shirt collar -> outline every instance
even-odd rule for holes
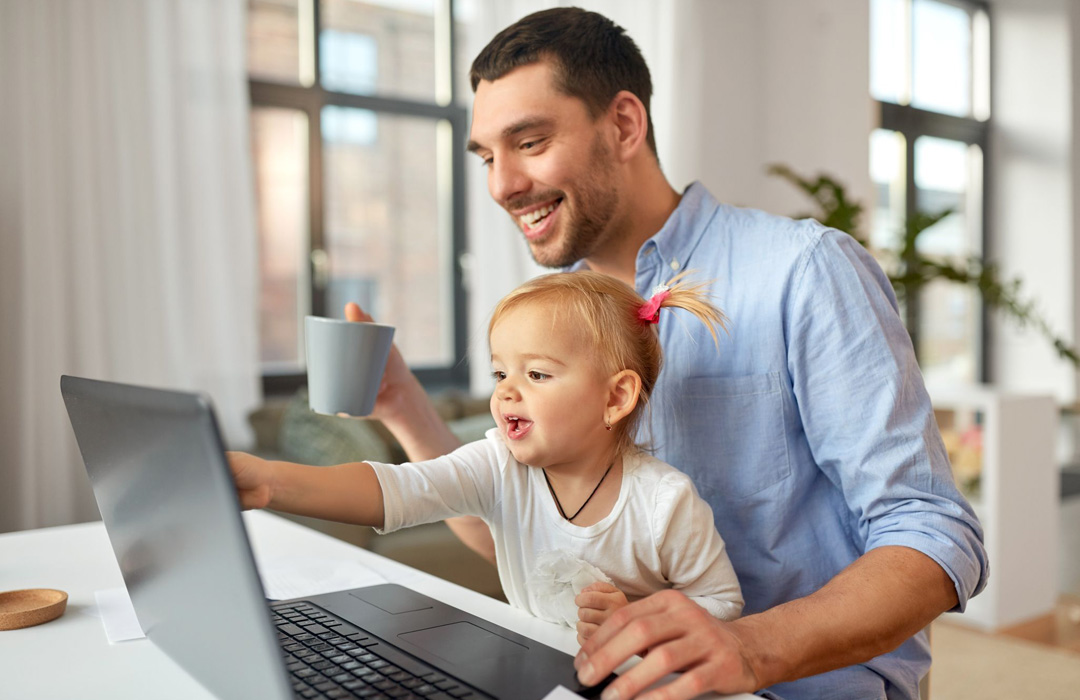
[[[719,204],[700,182],[694,181],[685,189],[679,204],[659,231],[651,237],[641,246],[636,259],[636,270],[652,269],[661,264],[665,265],[672,269],[672,275],[684,269],[690,257],[719,208]],[[585,260],[580,260],[563,270],[572,271],[588,269]]]
[[[684,192],[679,204],[660,230],[643,244],[637,255],[637,267],[639,271],[661,265],[669,266],[673,275],[684,270],[692,254],[718,210],[719,204],[700,182],[695,181],[688,186]]]

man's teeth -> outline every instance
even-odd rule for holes
[[[522,224],[531,226],[549,214],[554,210],[556,205],[552,204],[533,211],[519,217]]]

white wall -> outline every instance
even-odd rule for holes
[[[990,150],[992,180],[989,187],[989,222],[991,255],[998,261],[1005,276],[1022,278],[1024,297],[1038,300],[1038,307],[1057,333],[1075,344],[1079,325],[1077,297],[1078,251],[1073,203],[1080,180],[1072,176],[1077,164],[1072,136],[1078,125],[1074,104],[1080,97],[1073,80],[1074,48],[1069,38],[1079,24],[1069,0],[998,0],[992,7],[993,56],[992,131]],[[991,325],[992,376],[997,385],[1019,391],[1051,394],[1064,403],[1077,398],[1078,373],[1057,355],[1046,339],[1032,331],[1021,331],[1011,322],[994,320]]]
[[[869,133],[877,123],[869,93],[869,3],[865,0],[726,0],[722,2],[699,1],[694,4],[700,15],[695,26],[703,52],[702,66],[689,69],[701,75],[690,111],[681,115],[695,145],[686,167],[668,171],[676,188],[695,178],[701,179],[721,201],[791,215],[810,211],[809,201],[788,184],[764,172],[769,163],[786,163],[805,175],[826,172],[846,183],[852,196],[869,203],[872,193],[869,175]]]

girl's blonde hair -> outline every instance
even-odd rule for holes
[[[642,311],[647,302],[625,283],[610,276],[591,271],[579,271],[548,274],[530,280],[503,298],[495,308],[489,326],[489,334],[506,314],[527,304],[546,303],[551,306],[552,326],[564,314],[578,331],[581,339],[592,348],[602,373],[612,375],[623,370],[632,370],[640,377],[642,386],[637,404],[626,418],[614,427],[617,454],[623,454],[635,446],[634,438],[662,366],[662,353],[655,323]],[[705,292],[709,282],[687,284],[684,272],[672,279],[658,308],[677,308],[686,310],[704,323],[719,349],[718,328],[726,330],[727,318],[709,300]]]

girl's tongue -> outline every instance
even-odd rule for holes
[[[524,419],[515,417],[508,419],[507,432],[508,437],[513,440],[521,439],[528,433],[534,422]]]

